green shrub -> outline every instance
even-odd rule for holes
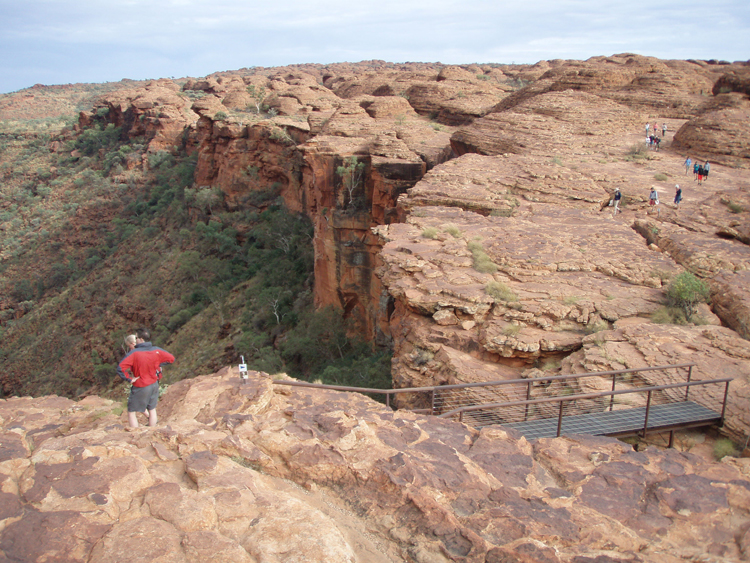
[[[422,237],[432,239],[436,239],[438,234],[438,230],[436,228],[432,227],[428,227],[422,230]]]
[[[658,181],[667,181],[668,179],[668,175],[664,173],[658,173],[654,175],[654,179]]]
[[[490,216],[497,217],[504,217],[508,218],[513,216],[515,209],[513,208],[496,208],[491,211]]]
[[[509,302],[513,302],[518,300],[517,295],[506,285],[504,283],[493,280],[486,285],[485,290],[489,296],[490,296],[494,299]]]
[[[198,312],[194,306],[189,308],[180,310],[175,314],[171,316],[167,324],[168,331],[174,331],[179,328],[185,324]]]
[[[609,330],[610,327],[608,322],[605,320],[600,318],[592,323],[586,326],[586,333],[591,334],[597,333],[605,330]]]
[[[738,203],[731,201],[727,201],[726,204],[730,212],[736,214],[744,212],[744,207]]]
[[[93,371],[94,377],[97,382],[102,385],[106,385],[112,382],[116,374],[116,366],[109,364],[101,364],[99,365],[95,365]]]
[[[498,269],[498,267],[485,252],[481,243],[477,241],[471,241],[466,245],[471,252],[473,257],[473,265],[474,269],[482,273],[495,273]]]
[[[256,113],[260,115],[262,108],[263,104],[266,94],[266,88],[263,86],[257,86],[253,84],[247,86],[247,91],[253,99],[254,104],[256,108]]]
[[[648,159],[649,157],[647,150],[644,143],[639,143],[631,146],[628,150],[626,154],[625,160],[630,161],[644,159]]]
[[[17,282],[14,287],[11,291],[11,297],[19,302],[30,300],[35,297],[35,291],[31,283],[28,279],[24,279]]]
[[[223,111],[218,111],[214,116],[214,120],[219,121],[225,121],[228,117],[227,113]]]
[[[690,272],[683,272],[671,280],[666,291],[668,306],[677,307],[683,311],[686,319],[690,320],[696,311],[697,305],[708,301],[710,296],[710,291],[708,285]]]
[[[736,446],[730,439],[726,438],[721,438],[716,441],[713,448],[713,453],[714,457],[717,461],[721,459],[726,456],[731,456],[736,457],[739,453],[738,449]]]
[[[667,324],[684,325],[688,322],[684,315],[683,311],[678,308],[661,306],[651,314],[651,321],[656,324]]]
[[[107,150],[112,148],[119,142],[122,129],[110,123],[103,127],[99,126],[95,126],[85,130],[79,135],[75,142],[75,148],[79,150],[84,156],[93,156],[97,155],[99,150],[103,149]]]
[[[273,127],[270,132],[270,138],[273,140],[285,145],[290,146],[296,145],[296,143],[285,128],[279,127]]]
[[[503,334],[506,336],[512,337],[517,335],[520,331],[521,329],[521,325],[511,324],[506,326],[503,330]]]
[[[336,173],[341,179],[341,184],[347,191],[349,198],[349,206],[354,205],[354,194],[360,192],[359,187],[364,187],[364,183],[366,163],[361,161],[355,156],[342,159],[344,163],[336,168]],[[357,196],[359,200],[364,198],[364,192]]]
[[[456,225],[452,224],[448,224],[443,226],[443,230],[455,238],[459,238],[461,236],[461,232]]]

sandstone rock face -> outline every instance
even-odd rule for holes
[[[93,114],[81,113],[80,126],[90,126],[99,109],[106,110],[106,120],[118,127],[123,127],[130,138],[145,136],[149,139],[149,152],[172,151],[181,144],[180,140],[186,126],[197,119],[197,114],[190,109],[191,104],[190,100],[179,95],[179,86],[171,80],[162,79],[148,83],[145,87],[119,91],[104,98],[95,108]]]
[[[748,138],[747,124],[750,113],[750,102],[745,94],[721,94],[711,103],[706,105],[700,115],[684,124],[675,135],[674,148],[697,158],[716,161],[731,165],[750,158],[750,142]]]
[[[720,376],[715,366],[731,364],[738,377],[731,389],[743,397],[749,358],[737,335],[747,338],[745,275],[750,263],[750,185],[748,178],[746,64],[703,61],[664,61],[628,53],[579,61],[543,61],[535,65],[397,65],[378,61],[349,65],[309,65],[219,74],[186,83],[181,93],[166,81],[105,103],[135,135],[147,126],[157,148],[168,135],[147,111],[182,111],[184,145],[197,151],[196,185],[221,189],[226,207],[247,206],[253,193],[276,189],[291,210],[310,215],[315,226],[315,303],[340,307],[374,341],[394,348],[393,381],[399,387],[513,378],[591,368],[616,369],[647,366],[666,359],[637,346],[618,356],[596,354],[594,336],[609,342],[633,331],[659,335],[658,346],[681,352],[667,355],[672,362],[696,361],[698,378]],[[699,325],[666,329],[650,319],[661,310],[669,280],[686,269],[710,283],[713,302],[700,310]],[[347,189],[338,170],[352,156],[365,165],[362,181]],[[714,164],[708,179],[699,185],[683,164],[687,156]],[[668,130],[658,151],[644,145],[646,122]],[[738,437],[747,431],[747,421],[737,414],[729,431]],[[651,186],[658,190],[662,204],[652,209],[647,204]],[[616,216],[608,205],[618,188],[623,196]],[[683,200],[678,209],[672,202],[676,183],[682,187]],[[248,85],[265,94],[263,100],[249,99]],[[275,110],[258,113],[256,102]],[[189,110],[182,95],[196,98]]]
[[[264,374],[252,372],[249,383],[242,386],[236,370],[227,368],[216,374],[182,381],[169,387],[158,406],[162,422],[156,427],[124,431],[125,416],[115,402],[91,397],[77,403],[56,397],[0,400],[0,495],[0,549],[8,561],[259,562],[336,562],[340,563],[538,561],[680,561],[711,557],[718,561],[740,561],[750,546],[739,530],[750,525],[749,460],[728,458],[713,463],[687,450],[649,448],[641,452],[618,440],[578,436],[532,442],[496,427],[478,432],[459,423],[390,409],[360,395],[276,385]],[[646,335],[635,327],[608,341],[607,345],[648,346]],[[580,363],[592,361],[579,354]]]
[[[746,69],[737,69],[724,75],[715,82],[712,92],[715,95],[728,92],[739,92],[744,94],[750,96],[750,72]]]

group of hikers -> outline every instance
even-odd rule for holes
[[[652,186],[648,197],[649,207],[655,209],[657,213],[657,217],[660,217],[660,202],[658,192],[655,186]],[[622,197],[620,189],[616,187],[611,203],[614,209],[613,212],[613,217],[617,214]],[[676,209],[678,209],[682,200],[682,189],[679,184],[675,184],[675,193],[673,202]]]
[[[653,132],[651,129],[651,124],[647,122],[645,127],[646,131],[646,141],[649,148],[652,148],[657,151],[659,150],[660,144],[662,138],[666,137],[668,127],[666,121],[662,125],[662,134],[661,138],[658,134],[658,126],[656,122],[654,122],[653,127]]]
[[[697,181],[699,185],[705,180],[707,180],[710,170],[710,163],[707,161],[702,165],[697,162],[693,163],[690,157],[688,156],[685,161],[685,174],[687,175],[689,172],[692,164],[693,173],[694,177],[694,181]]]
[[[693,171],[694,179],[700,185],[707,179],[710,171],[710,164],[707,160],[703,165],[695,162],[688,156],[684,162],[686,175],[690,172],[691,166]],[[655,121],[652,127],[651,123],[646,123],[645,128],[649,147],[654,146],[658,151],[661,138],[658,135],[658,127]],[[655,186],[652,186],[648,197],[649,207],[655,209],[659,218],[660,215],[660,204],[658,191]],[[613,217],[618,213],[622,195],[620,189],[616,188],[614,194],[610,200],[609,205],[613,207]],[[673,202],[676,210],[678,209],[683,198],[682,189],[679,184],[675,184],[675,193]],[[666,122],[662,124],[662,136],[665,136],[668,128]],[[607,204],[604,203],[602,209]]]
[[[653,185],[649,194],[649,206],[655,209],[657,213],[657,217],[660,217],[660,203],[658,193],[655,187]],[[622,197],[622,194],[619,188],[616,188],[610,204],[613,206],[613,217],[617,214]],[[677,183],[675,186],[674,206],[678,209],[682,199],[682,190]]]
[[[152,344],[150,332],[147,328],[139,328],[132,334],[128,335],[124,338],[123,349],[125,355],[117,366],[117,373],[120,378],[131,384],[130,394],[128,400],[128,420],[130,428],[135,428],[139,426],[137,415],[143,412],[148,418],[148,426],[155,426],[157,422],[156,406],[159,398],[159,382],[162,376],[162,365],[174,363],[175,358],[172,354]]]

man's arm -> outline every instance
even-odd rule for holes
[[[125,381],[132,383],[138,378],[130,378],[126,372],[126,371],[130,373],[131,377],[133,375],[131,367],[133,362],[129,354],[128,353],[118,365],[116,369],[118,376]]]
[[[159,349],[160,366],[173,363],[175,361],[175,357],[170,353],[163,349]]]

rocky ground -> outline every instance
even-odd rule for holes
[[[267,375],[251,372],[249,384],[241,385],[236,369],[170,385],[159,405],[161,420],[157,427],[127,430],[122,405],[92,396],[78,403],[57,397],[8,399],[0,402],[0,552],[6,561],[307,562],[534,562],[737,561],[747,559],[750,522],[750,461],[728,457],[719,463],[698,455],[700,438],[685,435],[672,450],[654,447],[637,450],[614,439],[577,436],[531,442],[496,427],[479,432],[452,421],[392,410],[359,395],[275,385]]]

